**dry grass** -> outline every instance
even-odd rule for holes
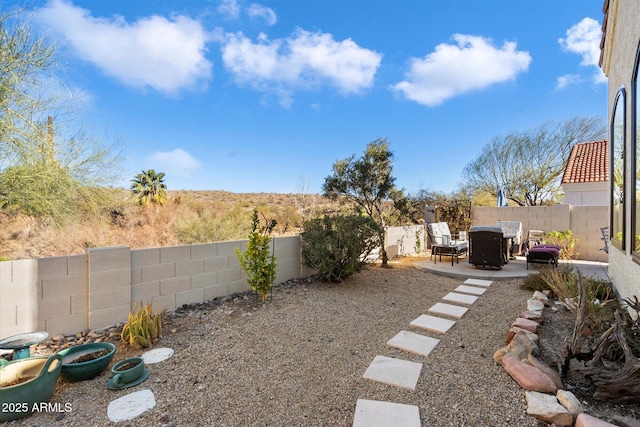
[[[282,235],[297,231],[303,218],[320,213],[339,210],[339,206],[318,195],[258,193],[234,193],[223,191],[169,191],[169,202],[162,208],[143,208],[133,205],[129,198],[129,191],[117,192],[108,204],[84,213],[79,221],[63,226],[53,225],[43,221],[25,217],[11,217],[0,214],[0,259],[20,259],[83,254],[88,247],[128,246],[134,249],[167,246],[183,244],[176,229],[193,226],[198,222],[208,220],[207,224],[222,222],[225,228],[232,228],[231,235],[225,234],[218,240],[243,239],[248,234],[250,223],[250,213],[255,209],[278,221],[277,234]]]

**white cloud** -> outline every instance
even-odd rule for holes
[[[237,2],[237,0],[222,0],[221,4],[220,4],[216,10],[230,19],[238,19],[240,12],[240,7]]]
[[[251,4],[247,10],[247,13],[252,19],[259,18],[263,19],[267,25],[272,26],[276,23],[276,14],[272,9],[259,4],[253,3],[255,4]]]
[[[558,41],[564,50],[582,56],[581,66],[588,67],[595,67],[596,70],[593,76],[594,83],[603,83],[607,81],[603,71],[599,68],[600,46],[602,33],[601,26],[597,21],[591,18],[585,18],[567,30],[566,34],[566,38],[560,38]]]
[[[110,19],[92,17],[90,11],[73,5],[62,0],[52,0],[38,12],[38,19],[64,35],[75,52],[80,58],[93,64],[107,74],[120,80],[127,85],[140,88],[149,87],[166,94],[174,94],[182,89],[193,87],[211,77],[212,64],[205,58],[205,44],[208,39],[208,35],[199,22],[184,16],[177,16],[169,20],[160,16],[150,16],[129,24],[123,17],[115,16]]]
[[[481,89],[494,84],[512,80],[520,73],[528,70],[531,58],[528,52],[516,50],[516,42],[505,42],[501,48],[494,47],[489,39],[477,36],[454,34],[453,39],[457,44],[439,44],[434,51],[423,58],[412,58],[410,62],[410,68],[406,73],[406,80],[392,86],[392,89],[404,95],[406,98],[428,106],[438,105],[450,98],[471,91]]]
[[[168,152],[156,152],[147,158],[146,158],[144,163],[158,172],[164,172],[167,177],[189,178],[193,172],[199,170],[202,166],[201,162],[199,161],[186,151],[180,148],[177,148]]]
[[[570,85],[580,84],[583,80],[581,76],[574,74],[567,74],[557,78],[556,89],[556,90],[560,90]]]
[[[262,33],[255,43],[241,33],[228,34],[222,49],[223,61],[227,69],[235,75],[238,82],[247,84],[260,91],[278,96],[285,107],[292,101],[292,94],[295,89],[315,89],[325,83],[336,87],[341,94],[346,95],[359,93],[373,85],[374,77],[383,55],[359,46],[352,40],[335,41],[330,33],[310,32],[298,28],[291,37],[271,41]]]

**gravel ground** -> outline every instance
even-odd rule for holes
[[[176,353],[166,361],[148,366],[151,376],[141,385],[122,391],[108,391],[109,369],[93,380],[75,383],[60,380],[50,403],[71,404],[71,411],[64,413],[38,413],[14,424],[36,426],[93,426],[112,425],[105,412],[110,401],[134,391],[150,388],[155,395],[156,406],[138,418],[118,425],[147,426],[346,426],[352,425],[357,398],[418,405],[423,426],[539,426],[538,421],[526,415],[524,391],[491,359],[495,350],[504,346],[506,331],[525,306],[531,293],[520,289],[520,280],[494,282],[452,329],[443,335],[414,329],[408,324],[459,285],[463,280],[438,276],[401,261],[389,269],[373,267],[338,284],[308,282],[279,285],[274,289],[272,302],[258,308],[251,298],[237,298],[208,309],[177,311],[165,321],[165,335],[154,347],[172,347]],[[377,354],[424,363],[415,392],[362,379],[362,375]],[[384,345],[401,330],[413,330],[442,340],[428,357],[415,355]],[[125,348],[120,344],[113,362],[144,352]]]

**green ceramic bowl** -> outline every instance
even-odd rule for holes
[[[103,342],[91,343],[74,346],[57,352],[62,358],[62,362],[61,377],[70,381],[80,381],[92,379],[104,371],[111,361],[115,353],[116,347],[111,343]],[[90,360],[84,362],[72,363],[71,362],[83,356],[102,350],[108,350],[108,353],[96,359]]]
[[[26,417],[31,415],[34,405],[49,401],[54,391],[61,369],[61,356],[56,354],[51,356],[44,356],[21,359],[10,362],[0,369],[0,402],[3,406],[0,412],[0,423]],[[13,385],[9,385],[22,378],[23,382]]]

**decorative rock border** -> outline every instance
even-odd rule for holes
[[[527,403],[527,414],[545,422],[558,426],[593,427],[614,425],[584,413],[581,404],[574,394],[563,389],[562,381],[558,372],[535,358],[532,353],[537,349],[538,336],[536,332],[543,320],[542,311],[551,304],[546,295],[537,290],[528,301],[526,309],[513,323],[507,333],[507,345],[494,353],[493,359],[496,364],[502,365],[506,372],[526,390],[525,395]]]

